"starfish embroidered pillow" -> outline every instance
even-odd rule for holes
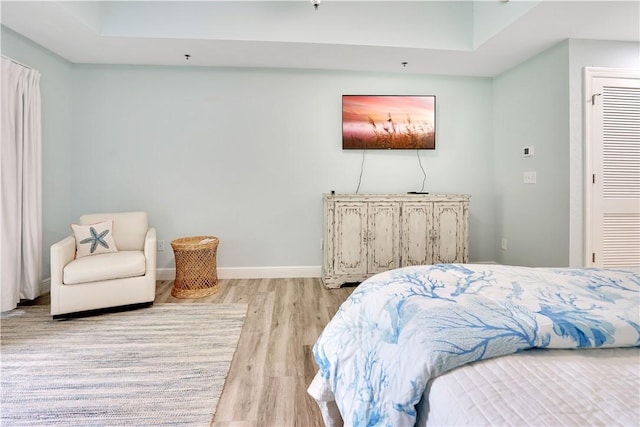
[[[82,225],[72,224],[71,227],[73,231],[76,242],[76,258],[118,251],[112,234],[113,224],[113,220],[109,220],[98,223],[87,225]]]

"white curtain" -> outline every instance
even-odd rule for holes
[[[4,312],[15,308],[20,299],[33,299],[39,296],[42,276],[41,165],[41,105],[39,83],[41,73],[2,56],[1,69],[1,98],[0,195],[0,311]]]

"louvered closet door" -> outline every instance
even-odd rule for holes
[[[591,186],[592,192],[591,232],[593,245],[589,265],[608,268],[630,268],[640,272],[640,80],[629,78],[594,78],[592,98],[590,103],[593,137],[591,150],[592,166]]]

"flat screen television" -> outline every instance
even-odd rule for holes
[[[435,149],[435,95],[342,95],[342,137],[343,149]]]

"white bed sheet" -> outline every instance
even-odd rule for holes
[[[510,426],[640,426],[640,348],[615,348],[611,349],[566,350],[532,350],[477,362],[457,368],[433,380],[424,394],[429,403],[419,414],[417,425],[426,426],[468,426],[473,425]]]

